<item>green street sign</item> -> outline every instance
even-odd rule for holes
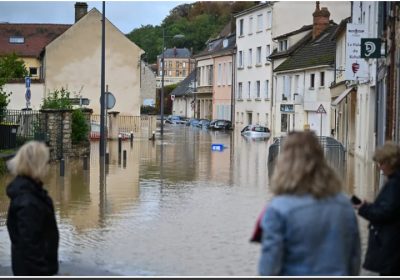
[[[361,38],[361,58],[379,58],[382,56],[381,51],[382,42],[381,39],[377,38]]]

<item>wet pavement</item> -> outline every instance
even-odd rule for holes
[[[269,141],[252,140],[241,137],[239,130],[232,132],[211,131],[177,125],[165,126],[164,140],[150,141],[145,137],[123,142],[121,149],[126,151],[126,162],[118,153],[118,141],[109,142],[110,163],[107,167],[99,164],[97,141],[92,143],[89,170],[83,170],[83,160],[67,160],[65,177],[59,177],[59,166],[54,164],[45,185],[54,201],[61,236],[59,253],[61,262],[60,275],[117,275],[140,276],[256,276],[260,246],[249,242],[257,216],[271,197],[268,187],[267,161]],[[10,254],[9,249],[10,245],[5,223],[8,200],[3,190],[10,178],[4,176],[0,181],[0,268],[0,275],[9,275]],[[223,151],[212,151],[211,144],[223,144]]]

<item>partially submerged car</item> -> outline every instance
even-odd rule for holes
[[[269,139],[271,135],[269,128],[259,125],[246,125],[241,131],[241,135],[251,138],[267,138]]]
[[[225,120],[214,120],[212,121],[211,121],[208,128],[214,130],[228,130],[232,129],[232,125],[231,121]]]

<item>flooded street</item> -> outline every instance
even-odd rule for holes
[[[126,163],[118,157],[118,141],[109,142],[110,163],[106,170],[106,180],[100,180],[100,171],[97,142],[93,142],[89,170],[83,170],[83,160],[67,161],[65,177],[60,177],[58,163],[53,165],[46,186],[55,203],[61,238],[59,254],[61,261],[94,266],[122,275],[256,275],[260,246],[249,242],[257,216],[271,195],[268,190],[267,157],[269,142],[246,140],[237,132],[216,132],[181,126],[167,126],[164,133],[164,140],[150,141],[146,138],[124,141],[122,147],[127,153]],[[8,200],[4,190],[9,178],[2,178],[0,182],[0,201],[1,205],[0,228],[0,266],[10,266],[10,245],[5,223]],[[211,151],[211,144],[224,144],[224,151]]]

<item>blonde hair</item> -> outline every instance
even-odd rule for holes
[[[330,167],[325,159],[323,150],[317,138],[313,132],[308,131],[302,132],[292,132],[285,138],[275,166],[271,182],[271,186],[272,190],[275,195],[286,194],[293,194],[297,195],[310,194],[317,198],[324,198],[336,194],[342,190],[342,183],[334,170]]]
[[[16,154],[12,159],[7,162],[7,166],[13,176],[26,176],[31,178],[37,180],[43,181],[48,172],[49,150],[45,144],[41,142],[35,141],[29,141],[19,148],[18,152]]]
[[[395,169],[399,167],[400,165],[400,149],[399,145],[392,141],[388,141],[381,147],[377,148],[374,154],[373,159],[375,162],[381,163],[385,163],[389,165],[391,169]]]

